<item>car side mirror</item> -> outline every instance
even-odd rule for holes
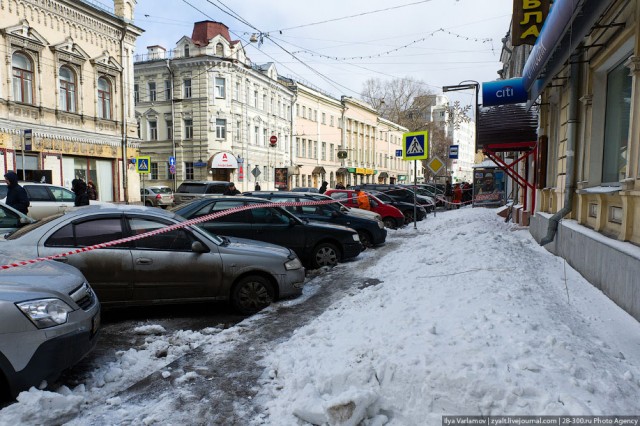
[[[208,252],[208,249],[207,248],[202,242],[198,241],[194,241],[191,246],[191,251],[195,253],[204,253]]]

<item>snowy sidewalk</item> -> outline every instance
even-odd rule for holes
[[[393,234],[388,243],[401,242],[374,261],[353,264],[365,277],[378,278],[383,282],[342,300],[312,323],[298,330],[292,339],[280,345],[265,363],[264,388],[257,399],[270,414],[254,423],[272,425],[329,424],[356,425],[365,418],[364,425],[441,425],[441,415],[640,415],[640,324],[587,282],[568,265],[539,246],[526,230],[507,224],[490,209],[467,208],[443,213]]]

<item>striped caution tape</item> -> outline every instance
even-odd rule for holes
[[[0,270],[6,270],[12,268],[33,264],[44,261],[52,260],[99,249],[106,248],[125,243],[138,240],[204,222],[238,212],[257,208],[272,207],[286,207],[309,206],[339,203],[339,200],[324,200],[322,201],[296,202],[261,203],[235,207],[222,211],[192,219],[187,220],[148,232],[111,241],[80,248],[54,255],[16,262],[0,266]]]

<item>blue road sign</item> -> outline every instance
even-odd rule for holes
[[[459,147],[459,145],[450,145],[449,148],[449,158],[452,159],[458,159]]]
[[[175,174],[176,172],[176,166],[174,165],[170,165],[169,170],[171,174]]]
[[[422,160],[428,158],[428,131],[422,131],[418,132],[403,133],[403,160]]]
[[[137,157],[136,160],[136,168],[138,173],[143,174],[149,174],[150,172],[150,157],[146,156],[144,157]]]
[[[169,165],[171,166],[175,166],[176,162],[176,161],[175,157],[171,156],[169,158]]]
[[[402,157],[402,149],[398,149],[400,150],[396,150],[395,153],[396,157]]]

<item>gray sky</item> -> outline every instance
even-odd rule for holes
[[[171,50],[183,35],[191,36],[194,22],[205,20],[220,21],[230,28],[232,38],[247,43],[246,52],[255,63],[275,62],[279,73],[314,85],[335,96],[345,95],[358,97],[366,80],[370,78],[388,79],[410,77],[424,81],[430,90],[439,93],[443,85],[454,85],[464,80],[489,81],[497,79],[502,41],[510,24],[512,0],[327,0],[320,1],[296,0],[138,0],[135,12],[135,23],[146,31],[138,40],[136,53],[146,53],[146,46],[157,44]],[[261,45],[248,43],[251,33],[259,32],[266,34]],[[473,93],[459,93],[463,102],[473,102]],[[309,25],[322,21],[331,22]]]

